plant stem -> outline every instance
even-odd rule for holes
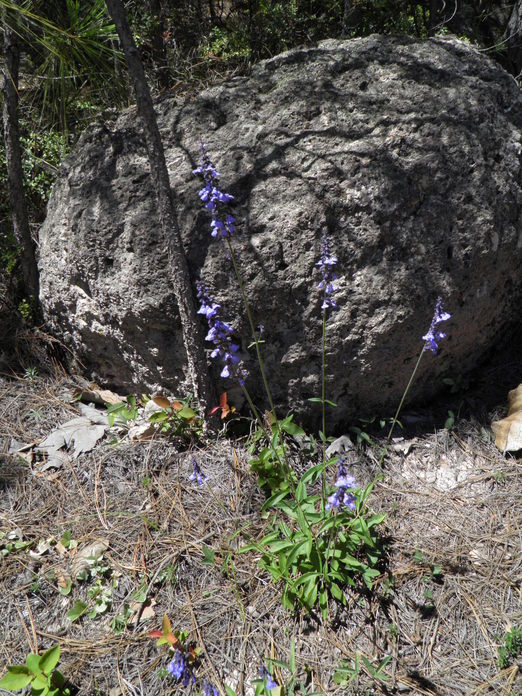
[[[322,377],[321,394],[322,416],[322,451],[323,467],[321,475],[322,504],[324,509],[326,498],[326,479],[325,470],[326,448],[326,405],[325,401],[326,383],[326,308],[323,309],[322,334]]]
[[[413,371],[411,375],[396,412],[393,419],[385,444],[383,454],[382,452],[379,464],[382,467],[382,463],[386,454],[386,449],[390,442],[396,424],[403,405],[406,398],[410,389],[414,379],[422,358],[425,351],[424,346],[418,358]]]
[[[246,294],[244,289],[244,285],[236,259],[231,245],[230,238],[227,236],[226,241],[234,269],[235,274],[239,285],[243,301],[247,314],[256,350],[257,357],[264,386],[270,407],[270,408],[277,422],[277,415],[265,372],[264,365],[260,349],[259,342],[252,315]]]

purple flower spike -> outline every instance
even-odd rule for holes
[[[202,486],[207,480],[207,476],[202,472],[200,467],[196,459],[192,456],[192,463],[193,471],[191,475],[189,476],[189,480],[196,481],[199,486]]]
[[[203,684],[203,696],[219,696],[218,690],[217,689],[214,685],[207,681],[206,680]]]
[[[202,202],[205,203],[205,208],[209,210],[212,216],[211,227],[211,236],[219,240],[232,236],[235,231],[235,218],[223,208],[227,207],[234,199],[233,195],[220,191],[219,186],[219,174],[212,163],[206,150],[206,147],[202,142],[201,147],[201,165],[192,171],[204,177],[205,185],[199,192],[199,196]]]
[[[200,282],[197,286],[198,291],[197,296],[200,301],[201,305],[198,313],[206,315],[209,329],[205,339],[211,342],[215,345],[209,356],[213,359],[220,359],[223,365],[220,375],[223,378],[236,378],[242,386],[248,373],[241,363],[239,353],[239,345],[232,342],[233,328],[219,318],[221,306],[213,301],[208,295],[207,291]]]
[[[263,666],[261,666],[260,671],[260,679],[263,679],[265,688],[269,690],[276,689],[277,685],[272,676],[267,669]]]
[[[428,333],[422,337],[425,342],[424,349],[422,350],[431,350],[436,355],[439,347],[438,342],[446,338],[446,334],[437,329],[438,324],[439,324],[450,319],[451,315],[443,310],[442,305],[442,299],[438,297],[432,321]]]
[[[340,458],[339,462],[337,479],[334,484],[336,488],[333,494],[328,497],[328,501],[326,506],[326,510],[334,510],[339,511],[343,506],[354,512],[356,505],[356,499],[354,494],[350,490],[358,487],[353,476],[347,474],[346,467],[346,461]]]
[[[186,687],[190,682],[195,683],[195,676],[192,672],[185,656],[181,651],[177,650],[167,668],[169,673]]]
[[[317,288],[324,291],[322,307],[323,310],[330,308],[335,309],[337,305],[332,295],[338,290],[338,286],[334,282],[337,278],[333,270],[337,263],[337,258],[330,252],[329,241],[325,230],[323,230],[321,252],[320,260],[315,264],[321,269],[322,278]]]

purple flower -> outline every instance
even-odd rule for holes
[[[207,681],[206,680],[203,684],[203,696],[219,696],[219,695],[218,691],[214,685]]]
[[[199,191],[199,197],[205,204],[206,209],[210,211],[212,216],[211,227],[211,236],[220,240],[233,235],[235,231],[235,218],[227,212],[223,208],[228,205],[235,199],[233,195],[219,191],[219,174],[212,163],[206,151],[206,147],[202,142],[201,147],[201,165],[192,171],[194,174],[198,174],[203,176],[206,185]]]
[[[264,685],[266,689],[271,690],[277,687],[277,683],[276,683],[267,669],[263,665],[260,668],[260,679],[264,680]]]
[[[423,350],[431,350],[436,355],[438,351],[438,342],[446,338],[446,334],[437,329],[438,324],[439,324],[450,319],[451,315],[443,310],[442,305],[442,299],[438,297],[432,321],[428,333],[422,337],[425,342]]]
[[[243,367],[239,354],[239,345],[232,342],[233,328],[219,318],[221,306],[213,301],[208,295],[207,291],[199,281],[197,287],[198,291],[197,296],[201,304],[198,313],[205,315],[209,326],[209,330],[206,336],[206,340],[212,342],[215,346],[210,355],[212,359],[220,359],[223,364],[222,370],[220,374],[221,378],[237,378],[239,382],[243,385],[247,375],[247,370]]]
[[[328,497],[327,501],[326,510],[334,509],[338,510],[343,507],[347,507],[354,512],[356,505],[356,500],[355,496],[349,489],[357,488],[356,482],[353,476],[347,474],[346,467],[346,461],[340,458],[339,462],[337,479],[334,484],[336,488],[333,494]]]
[[[333,270],[337,263],[337,258],[330,252],[329,241],[325,230],[323,229],[320,261],[315,264],[321,269],[322,278],[317,288],[324,291],[322,307],[323,311],[328,308],[336,308],[337,305],[332,296],[338,289],[334,281],[338,279]]]
[[[198,463],[194,456],[192,458],[192,463],[193,471],[191,475],[189,476],[189,480],[197,482],[199,486],[203,485],[207,480],[208,477],[202,472]]]
[[[192,672],[185,656],[181,651],[177,650],[174,655],[173,658],[167,667],[168,672],[179,681],[181,681],[186,688],[190,681],[195,682],[195,676]]]

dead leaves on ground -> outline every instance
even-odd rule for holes
[[[517,388],[510,391],[508,395],[508,413],[507,417],[501,420],[493,422],[491,427],[495,436],[495,443],[499,450],[512,452],[522,450],[522,383]]]

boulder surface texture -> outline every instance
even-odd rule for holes
[[[257,65],[250,74],[211,88],[188,100],[165,96],[156,105],[185,248],[193,280],[201,279],[221,307],[222,319],[232,324],[250,374],[246,383],[262,408],[263,393],[244,309],[225,243],[211,239],[208,214],[197,195],[203,182],[191,172],[199,164],[201,139],[220,174],[221,190],[233,194],[237,231],[232,240],[256,324],[264,325],[263,350],[269,382],[281,414],[291,409],[302,422],[314,422],[321,408],[306,400],[320,395],[322,317],[319,261],[322,230],[326,229],[337,261],[337,309],[327,311],[326,350],[327,397],[338,404],[329,417],[329,427],[342,427],[356,415],[392,414],[405,388],[427,332],[438,295],[453,318],[440,328],[448,334],[437,357],[427,351],[411,396],[428,398],[441,386],[442,375],[457,376],[474,368],[514,320],[519,320],[522,291],[522,101],[515,80],[472,47],[447,37],[421,41],[405,38],[372,36],[348,41],[329,40],[311,48],[298,48]],[[65,163],[51,197],[40,245],[41,297],[48,324],[101,383],[130,391],[157,390],[182,396],[187,386],[179,319],[170,283],[166,248],[158,220],[144,143],[135,110],[128,110],[115,123],[90,129]],[[235,385],[225,379],[217,389],[235,395]]]

